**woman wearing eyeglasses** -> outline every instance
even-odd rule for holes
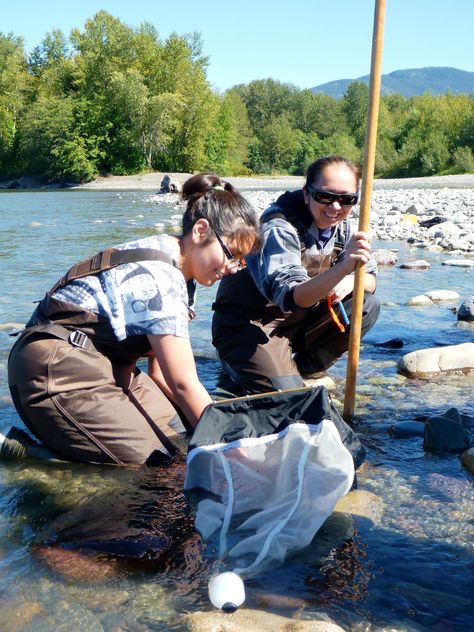
[[[305,184],[301,190],[285,193],[262,214],[260,233],[261,247],[258,253],[247,258],[247,269],[221,281],[213,308],[213,341],[225,370],[246,394],[304,386],[301,375],[325,370],[348,349],[350,320],[355,267],[358,261],[366,265],[362,336],[372,327],[378,317],[380,306],[375,296],[377,267],[371,255],[369,235],[354,231],[347,219],[358,200],[358,192],[361,175],[357,165],[340,156],[327,156],[309,165]]]
[[[198,379],[188,332],[188,321],[192,318],[196,283],[208,286],[239,269],[239,259],[250,251],[257,233],[257,219],[251,206],[232,186],[213,175],[198,174],[183,184],[183,195],[188,205],[183,216],[181,236],[158,235],[119,245],[72,267],[44,297],[12,349],[8,364],[9,384],[14,404],[27,427],[59,456],[86,462],[114,464],[159,464],[174,454],[176,450],[171,438],[178,431],[194,427],[211,398]],[[136,368],[136,361],[145,355],[149,358],[148,376]]]

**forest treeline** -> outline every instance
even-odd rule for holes
[[[0,33],[0,177],[39,176],[51,181],[86,182],[102,172],[123,175],[148,170],[183,172],[212,170],[224,175],[287,173],[300,175],[316,156],[337,152],[362,163],[368,95],[367,85],[359,81],[350,84],[344,97],[339,100],[270,79],[258,80],[232,87],[222,94],[215,91],[206,76],[208,60],[203,54],[200,34],[172,35],[163,41],[155,27],[147,22],[133,29],[103,10],[67,36],[59,30],[53,30],[27,55],[22,37]],[[375,174],[389,177],[421,176],[445,173],[474,172],[474,95],[426,95],[409,98],[396,94],[381,97]]]

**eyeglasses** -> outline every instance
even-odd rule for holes
[[[324,205],[330,205],[337,201],[342,206],[352,206],[357,204],[359,198],[358,194],[339,194],[330,192],[307,185],[308,194],[317,202]]]
[[[224,254],[228,261],[227,265],[227,269],[231,271],[238,271],[244,268],[245,264],[236,258],[230,251],[220,235],[209,221],[209,225],[222,249]]]

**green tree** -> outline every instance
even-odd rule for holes
[[[368,101],[368,86],[363,82],[355,82],[350,83],[342,100],[342,110],[346,117],[348,128],[358,147],[364,147]]]
[[[294,126],[306,134],[315,133],[321,138],[325,138],[333,134],[347,132],[348,128],[340,102],[327,95],[319,93],[314,94],[309,90],[303,90],[294,95],[293,104],[291,111],[292,121]]]
[[[97,171],[94,159],[99,157],[97,150],[88,146],[88,139],[81,137],[75,127],[74,102],[71,97],[40,97],[30,108],[22,123],[19,135],[19,147],[21,162],[26,172],[33,175],[43,175],[53,180],[60,179],[78,181],[87,180],[93,177]]]
[[[283,114],[271,118],[269,122],[263,129],[260,137],[261,149],[260,147],[263,165],[267,167],[269,172],[282,171],[287,171],[295,168],[295,160],[304,137],[303,133],[297,130],[292,127],[287,114]]]
[[[7,35],[0,33],[0,173],[7,175],[15,173],[15,147],[19,123],[22,113],[27,106],[31,96],[31,78],[27,71],[27,63],[22,38],[15,36],[11,33]]]
[[[272,79],[266,79],[264,80],[255,80],[246,85],[235,86],[234,90],[238,92],[243,100],[247,108],[249,122],[254,134],[258,135],[263,128],[270,123],[271,120],[284,114],[288,117],[292,110],[294,95],[298,93],[298,88],[292,85],[279,82]]]

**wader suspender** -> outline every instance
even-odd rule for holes
[[[284,209],[267,215],[265,216],[265,223],[274,219],[282,219],[293,225],[298,234],[302,248],[302,254],[306,249],[303,237],[305,232],[308,228],[300,217],[298,217],[294,211],[285,211]],[[334,244],[332,266],[336,262],[339,256],[344,249],[347,241],[348,223],[346,218],[337,226]]]
[[[175,266],[170,256],[158,250],[149,248],[138,248],[126,250],[119,250],[111,248],[102,251],[93,257],[79,262],[72,266],[64,276],[49,290],[49,294],[53,294],[56,290],[65,286],[71,281],[108,270],[121,264],[149,260],[158,260]],[[54,323],[46,323],[48,324],[36,325],[28,328],[28,331],[43,331],[56,337],[67,341],[72,345],[87,349],[93,349],[94,345],[87,335],[77,330],[72,331]],[[164,447],[172,459],[179,451],[158,426],[133,394],[129,392],[128,395],[140,412],[145,417]]]
[[[174,265],[170,256],[158,250],[149,248],[138,248],[126,250],[119,250],[112,248],[101,251],[93,257],[81,261],[72,266],[64,276],[49,290],[49,294],[53,294],[58,289],[66,286],[69,282],[89,275],[93,275],[108,270],[121,264],[149,260],[157,260]]]

